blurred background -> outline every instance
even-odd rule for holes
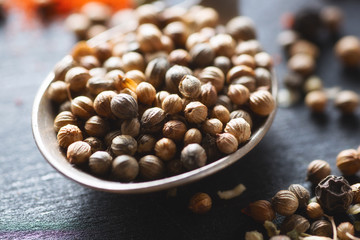
[[[293,28],[296,14],[307,9],[319,13],[326,6],[336,6],[343,12],[341,25],[335,34],[323,33],[313,41],[319,51],[314,72],[330,96],[341,89],[360,91],[359,68],[346,68],[336,56],[333,49],[336,42],[343,36],[349,35],[360,36],[359,17],[360,2],[356,0],[303,0],[299,1],[275,0],[209,1],[203,3],[215,7],[225,19],[237,13],[251,17],[256,24],[259,40],[263,47],[273,57],[280,90],[279,108],[272,127],[261,143],[242,159],[226,169],[212,176],[192,184],[178,188],[176,197],[168,197],[166,191],[140,195],[119,195],[94,191],[83,187],[65,178],[54,170],[42,157],[33,140],[31,129],[31,115],[33,100],[41,83],[59,60],[70,51],[77,40],[91,37],[116,23],[114,16],[121,9],[134,7],[145,2],[129,1],[102,1],[109,5],[106,23],[91,29],[87,22],[81,34],[70,31],[73,26],[69,20],[69,15],[79,12],[86,1],[63,1],[59,0],[13,1],[0,0],[0,153],[0,239],[244,239],[245,232],[255,230],[265,233],[264,228],[240,211],[251,202],[261,199],[269,200],[277,191],[288,188],[289,184],[298,183],[312,191],[312,185],[305,180],[307,165],[314,159],[325,159],[331,166],[334,174],[341,175],[335,164],[336,155],[344,149],[357,148],[360,143],[360,112],[358,108],[349,116],[345,116],[335,109],[331,100],[322,114],[314,114],[304,103],[304,92],[294,92],[284,80],[288,75],[287,57],[282,46],[288,38],[279,39],[279,33]],[[206,215],[195,215],[187,209],[189,199],[195,192],[207,192],[213,199],[213,207]],[[217,191],[231,189],[240,183],[244,184],[247,189],[242,195],[230,200],[218,199]],[[347,179],[352,183],[360,182],[357,175]],[[181,1],[166,1],[166,4],[173,4]]]

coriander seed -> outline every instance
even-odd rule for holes
[[[80,129],[75,125],[68,124],[60,128],[57,134],[57,139],[59,146],[63,148],[67,148],[68,146],[74,142],[78,141],[82,141],[83,139],[82,133]]]
[[[65,83],[68,83],[69,85],[70,90],[75,91],[73,92],[78,92],[84,89],[85,89],[87,81],[89,80],[91,76],[90,75],[88,70],[82,67],[73,67],[66,73],[65,78]]]
[[[182,95],[187,98],[196,99],[201,93],[201,83],[199,79],[191,75],[185,75],[181,80],[179,84],[179,90]]]
[[[147,133],[154,133],[160,131],[163,127],[166,115],[164,111],[161,108],[155,107],[146,110],[143,114],[140,121],[142,130],[143,131]]]
[[[303,76],[307,76],[313,73],[315,66],[315,62],[314,58],[306,54],[302,53],[298,53],[290,58],[288,62],[288,68],[294,72],[301,74]]]
[[[227,94],[231,100],[234,104],[241,105],[245,103],[249,100],[250,94],[249,90],[244,85],[238,84],[231,84],[229,87]]]
[[[188,170],[192,170],[203,166],[206,164],[207,158],[205,151],[203,147],[196,143],[194,143],[187,145],[181,152],[181,161],[184,167]]]
[[[54,122],[54,129],[57,133],[60,129],[60,128],[68,124],[76,125],[77,123],[76,117],[69,111],[62,111],[55,117]]]
[[[184,138],[184,144],[185,146],[191,143],[196,143],[200,144],[202,140],[202,135],[200,131],[196,128],[191,128],[185,133]]]
[[[206,83],[210,82],[215,88],[217,92],[219,92],[223,89],[225,80],[225,76],[223,72],[220,68],[212,66],[210,66],[205,68],[199,73],[198,77],[202,83]]]
[[[161,50],[162,46],[161,39],[162,33],[157,26],[153,25],[155,24],[145,23],[147,24],[142,24],[138,27],[137,31],[137,35],[136,37],[140,47],[141,51],[146,52],[153,52]]]
[[[94,108],[93,105],[93,101],[89,98],[85,96],[81,96],[74,98],[71,102],[71,110],[74,115],[80,118],[85,120],[89,118],[95,114]]]
[[[345,175],[350,176],[348,175],[353,175],[360,170],[360,160],[359,153],[354,149],[348,149],[340,152],[337,156],[336,161],[336,165],[341,172]]]
[[[329,175],[330,175],[331,171],[330,165],[325,161],[323,160],[314,160],[308,165],[307,172],[307,179],[315,185],[319,183],[321,180]]]
[[[308,190],[299,184],[293,184],[289,186],[288,190],[295,194],[295,195],[297,198],[299,203],[299,207],[302,208],[306,208],[306,207],[308,204],[310,198],[310,194]]]
[[[245,86],[250,92],[254,92],[256,89],[256,81],[255,77],[247,76],[243,76],[238,78],[234,80],[233,79],[232,85],[240,84],[241,85]],[[262,87],[266,87],[268,86],[264,86]]]
[[[176,152],[176,145],[173,140],[172,140],[168,138],[163,138],[156,142],[156,143],[154,147],[155,155],[160,158],[164,161],[168,161],[170,160],[175,156]]]
[[[192,60],[190,55],[186,50],[182,49],[175,49],[169,53],[168,60],[171,65],[176,65],[187,66],[185,67],[189,66],[189,65],[191,61]],[[190,74],[189,72],[188,74]]]
[[[86,88],[91,94],[95,96],[99,94],[104,91],[116,90],[115,89],[115,83],[113,79],[104,78],[103,76],[99,77],[92,77],[87,81]]]
[[[139,172],[139,165],[135,158],[132,157],[127,155],[120,155],[113,160],[112,165],[112,176],[116,179],[121,180],[119,181],[129,182],[135,179],[137,176]]]
[[[111,152],[117,156],[122,155],[130,155],[130,156],[134,155],[137,150],[137,141],[132,137],[128,135],[121,135],[114,138],[113,139],[111,145]]]
[[[219,119],[215,118],[211,118],[204,121],[202,125],[202,129],[204,133],[207,133],[211,135],[215,135],[221,133],[223,129],[223,125],[221,121]]]
[[[117,118],[122,119],[131,119],[137,117],[138,113],[138,105],[136,101],[133,97],[129,95],[124,93],[120,93],[112,98],[110,106],[111,107],[111,111]]]
[[[266,200],[259,200],[249,204],[244,210],[245,213],[247,214],[256,221],[262,223],[266,221],[271,221],[275,219],[275,211],[274,211],[270,202]]]
[[[229,133],[220,133],[222,134],[218,134],[216,140],[216,144],[218,148],[221,152],[226,154],[230,154],[234,152],[238,149],[238,142],[235,136]]]
[[[108,152],[104,151],[95,151],[89,158],[89,162],[88,164],[91,172],[97,175],[102,176],[103,176],[109,172],[111,168],[112,160],[113,160],[111,156]]]
[[[310,225],[309,221],[305,218],[299,215],[295,214],[292,215],[288,216],[282,221],[281,228],[280,228],[282,233],[286,234],[291,231],[296,230],[299,234],[302,233],[306,232],[310,227]]]
[[[86,132],[89,136],[100,137],[102,137],[106,135],[106,134],[109,130],[109,125],[108,121],[99,116],[96,115],[91,117],[86,121],[84,128]]]
[[[255,72],[256,86],[259,87],[263,87],[261,86],[267,87],[271,87],[271,79],[272,77],[270,71],[264,68],[259,68],[259,67],[255,69],[254,74]]]
[[[245,40],[255,39],[256,37],[255,23],[248,17],[244,16],[237,16],[232,19],[227,23],[226,28],[226,32],[230,34],[235,40]]]
[[[146,80],[145,74],[142,72],[138,70],[131,70],[125,73],[125,78],[128,78],[133,80],[138,84],[142,82],[145,82]]]
[[[320,205],[316,202],[312,202],[308,204],[306,208],[306,212],[309,218],[314,219],[321,219],[319,218],[323,217],[324,213]]]
[[[272,205],[275,211],[281,215],[285,216],[289,216],[293,214],[297,209],[299,205],[299,204],[298,200],[296,196],[293,192],[286,190],[282,190],[275,194],[275,195],[272,199]]]
[[[164,58],[163,57],[159,57],[150,61],[147,66],[145,72],[146,80],[156,88],[156,89],[162,86],[165,80],[165,75],[170,66],[169,65],[168,61]]]
[[[211,46],[214,50],[217,56],[225,56],[230,58],[231,57],[234,55],[236,44],[235,40],[230,35],[226,34],[221,34],[221,33],[211,37],[209,42]]]
[[[350,237],[346,234],[348,233],[353,236],[354,236],[355,232],[354,226],[349,222],[343,222],[337,226],[337,233],[338,237],[342,240],[350,240],[354,239]]]
[[[215,57],[215,53],[213,49],[209,43],[199,43],[197,44],[191,48],[189,53],[192,59],[192,63],[197,66],[200,67],[205,67],[210,65]]]
[[[210,196],[208,194],[204,193],[196,193],[196,194],[192,196],[189,202],[189,206],[188,206],[191,211],[197,214],[204,214],[211,210],[212,205],[212,201]]]
[[[110,147],[112,143],[112,140],[116,137],[122,135],[121,130],[114,130],[112,131],[107,134],[106,134],[104,139],[105,145]]]
[[[305,98],[305,104],[314,112],[324,112],[326,107],[326,105],[328,100],[326,94],[322,90],[318,90],[316,91],[312,91],[307,94]]]
[[[128,135],[133,137],[137,137],[139,135],[140,131],[140,122],[137,117],[132,119],[126,120],[121,124],[121,131],[123,135]]]
[[[239,65],[232,67],[228,72],[226,76],[227,83],[231,84],[233,81],[241,77],[246,76],[254,77],[255,75],[254,70],[251,68],[245,65]]]
[[[171,120],[167,122],[166,122],[162,130],[164,137],[169,138],[175,141],[182,141],[184,138],[185,133],[187,132],[187,128],[185,124],[181,121],[177,120]]]
[[[208,114],[208,110],[206,106],[200,102],[196,101],[195,101],[187,104],[184,110],[185,117],[188,122],[193,123],[198,123],[196,124],[203,122],[206,118]]]
[[[240,55],[235,55],[232,57],[232,61],[233,65],[245,65],[253,69],[257,66],[256,65],[254,57],[248,54],[242,54]]]
[[[67,155],[66,155],[68,160],[71,164],[80,165],[88,161],[89,158],[91,154],[91,147],[88,143],[81,141],[76,141],[69,145],[67,149]]]
[[[217,98],[217,92],[214,86],[209,82],[205,84],[204,83],[201,87],[200,94],[200,102],[202,102],[205,106],[210,107],[216,104]]]
[[[224,130],[224,132],[229,133],[235,136],[238,141],[239,144],[243,143],[249,140],[249,139],[251,135],[251,129],[249,124],[242,118],[237,118],[230,120],[227,124]]]
[[[356,183],[356,184],[351,185],[353,196],[353,204],[357,204],[360,203],[360,183]]]
[[[259,52],[261,53],[257,53],[254,57],[255,63],[257,67],[260,67],[270,69],[272,67],[273,63],[272,57],[267,53],[265,52]]]
[[[221,105],[216,105],[212,110],[210,115],[212,118],[216,118],[220,120],[223,124],[224,125],[226,125],[230,119],[230,114],[227,108]]]
[[[336,96],[334,100],[334,104],[336,108],[340,110],[343,114],[353,114],[356,110],[359,105],[360,101],[359,95],[356,92],[347,90],[349,91],[340,91]]]
[[[172,95],[168,95],[163,101],[162,104],[162,108],[166,113],[171,114],[175,114],[181,112],[183,108],[182,99],[176,94],[170,94]]]
[[[142,103],[147,105],[151,105],[155,99],[156,95],[156,91],[154,87],[149,83],[145,82],[141,82],[137,87],[136,89],[136,93],[138,101]]]
[[[114,91],[104,91],[100,93],[95,97],[94,104],[93,104],[95,112],[100,116],[107,118],[113,118],[114,116],[111,110],[111,99],[117,95]]]
[[[138,144],[137,152],[141,154],[148,153],[152,152],[154,149],[155,145],[157,141],[156,140],[153,136],[145,134],[145,135],[140,136],[137,142]]]
[[[342,62],[345,66],[352,67],[354,67],[358,65],[360,61],[360,40],[355,36],[347,36],[343,37],[336,43],[335,48],[335,52],[337,56]]]
[[[331,237],[333,233],[331,223],[325,220],[318,220],[314,222],[313,222],[310,227],[310,232],[312,235],[328,237]]]
[[[63,81],[55,81],[50,84],[48,90],[47,89],[47,94],[48,98],[57,103],[61,103],[65,102],[68,98],[68,85]]]
[[[154,180],[163,177],[163,176],[165,172],[165,166],[162,160],[161,160],[157,157],[153,155],[148,155],[143,157],[142,157],[139,162],[139,173],[142,178],[146,180]]]
[[[270,92],[263,90],[259,90],[250,94],[249,103],[250,109],[255,113],[261,116],[266,116],[270,114],[275,108],[276,104],[274,99]]]
[[[144,58],[140,53],[134,52],[127,52],[129,53],[125,53],[122,57],[122,61],[123,63],[122,70],[125,72],[129,72],[127,71],[135,70],[144,71],[145,69],[145,62]]]

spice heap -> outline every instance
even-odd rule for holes
[[[289,106],[299,101],[302,95],[305,94],[305,104],[314,112],[321,113],[325,111],[329,100],[333,100],[334,107],[344,114],[350,114],[354,113],[359,105],[360,101],[359,95],[355,92],[350,90],[344,90],[328,91],[324,89],[322,80],[318,77],[314,75],[317,59],[320,54],[319,47],[315,44],[324,41],[320,39],[324,29],[328,31],[326,38],[328,41],[338,37],[341,27],[343,18],[343,14],[340,8],[332,6],[326,6],[319,10],[312,8],[305,8],[293,15],[287,15],[284,26],[290,28],[279,34],[278,42],[284,49],[288,58],[287,66],[290,71],[284,76],[283,81],[285,88],[279,92],[279,103],[283,106]],[[338,41],[335,46],[335,53],[346,67],[358,67],[360,62],[360,42],[358,38],[353,36],[345,36]]]
[[[194,6],[187,10],[180,7],[164,8],[155,4],[145,4],[133,10],[125,10],[119,18],[126,17],[128,25],[126,32],[115,33],[112,39],[90,47],[87,42],[79,42],[74,48],[71,54],[56,65],[54,81],[50,85],[47,92],[48,97],[58,106],[59,112],[54,121],[54,125],[59,145],[65,152],[69,162],[97,176],[122,182],[151,180],[178,174],[201,167],[226,155],[234,152],[249,140],[251,134],[275,108],[275,102],[271,93],[272,73],[272,59],[261,47],[256,39],[256,31],[253,22],[245,16],[235,17],[224,26],[218,25],[219,14],[213,9],[201,6]]]

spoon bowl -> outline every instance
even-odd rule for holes
[[[84,186],[97,190],[109,192],[126,194],[131,193],[145,193],[168,189],[187,184],[211,175],[229,166],[239,160],[258,144],[268,131],[275,117],[276,109],[269,115],[253,130],[250,140],[235,152],[207,165],[197,169],[174,176],[152,181],[128,183],[122,183],[101,179],[91,175],[75,167],[69,163],[58,145],[57,141],[56,134],[53,128],[53,123],[56,113],[51,102],[46,96],[46,92],[49,86],[54,80],[55,75],[52,70],[41,85],[36,95],[33,106],[32,115],[32,130],[35,141],[41,153],[51,166],[66,177]],[[110,39],[124,29],[117,27],[109,30],[88,41],[88,45],[95,46]],[[277,81],[273,72],[271,93],[276,100],[277,90]],[[64,57],[69,59],[69,56]]]

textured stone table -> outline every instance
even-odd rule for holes
[[[54,64],[71,49],[74,40],[70,34],[63,29],[61,22],[55,22],[42,29],[36,26],[25,26],[24,22],[10,14],[7,24],[0,27],[0,207],[0,239],[244,239],[245,231],[256,230],[262,231],[262,227],[240,212],[249,202],[261,199],[270,199],[278,190],[285,189],[292,183],[299,183],[311,188],[305,180],[307,164],[314,159],[324,159],[330,163],[335,174],[340,174],[335,166],[335,157],[342,149],[355,148],[360,144],[360,113],[359,109],[353,117],[343,117],[329,104],[326,114],[320,117],[312,115],[302,103],[290,108],[278,110],[273,126],[261,143],[245,157],[230,167],[212,176],[198,182],[178,188],[176,198],[166,198],[166,192],[138,195],[118,195],[100,192],[85,188],[65,178],[50,167],[40,154],[32,138],[30,118],[33,99],[40,84]],[[282,13],[299,9],[308,4],[318,6],[326,3],[342,6],[346,14],[345,25],[342,33],[360,36],[359,16],[360,2],[355,0],[337,1],[304,0],[300,1],[278,0],[244,0],[241,4],[242,13],[253,18],[259,30],[259,36],[265,50],[273,54],[282,54],[276,43],[277,35],[281,29],[280,20]],[[360,73],[344,71],[335,58],[330,43],[321,47],[321,54],[316,72],[323,79],[326,87],[339,86],[360,91]],[[213,208],[209,213],[201,216],[192,214],[187,208],[189,197],[199,191],[209,193],[213,198]],[[215,192],[232,188],[241,182],[248,188],[242,195],[231,200],[220,200]],[[285,74],[285,65],[282,63],[276,67],[279,78]],[[355,176],[349,180],[353,182],[359,180]]]

